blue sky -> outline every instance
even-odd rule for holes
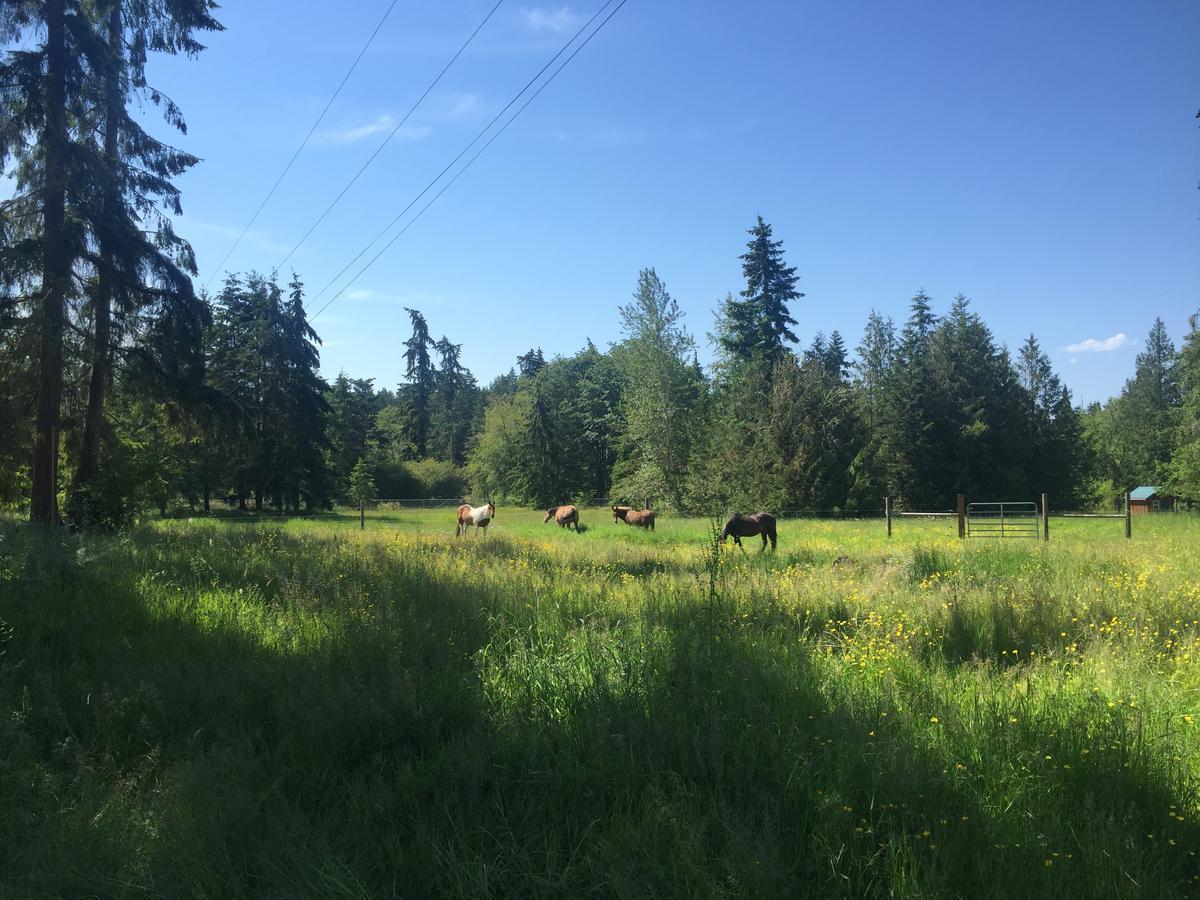
[[[619,339],[617,306],[629,298],[640,267],[654,266],[682,307],[703,348],[719,298],[738,289],[745,232],[759,213],[775,227],[807,296],[792,308],[803,341],[838,328],[854,347],[872,307],[903,321],[909,298],[923,286],[942,311],[961,290],[1010,348],[1034,331],[1081,403],[1117,393],[1156,314],[1178,342],[1200,302],[1200,4],[1193,2],[746,2],[628,2],[609,24],[457,183],[315,323],[325,341],[322,368],[394,386],[402,377],[407,304],[423,310],[433,332],[463,344],[463,359],[484,384],[533,345],[550,355]],[[178,142],[205,161],[180,180],[186,211],[179,228],[194,244],[205,283],[313,121],[385,9],[386,0],[340,4],[257,0],[226,3],[219,16],[227,28],[197,60],[155,60],[150,80],[183,106],[190,133]],[[290,261],[314,295],[445,165],[602,3],[506,3],[356,186]],[[401,1],[278,193],[226,266],[238,271],[273,269],[491,7],[493,0]]]

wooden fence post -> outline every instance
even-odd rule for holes
[[[1042,516],[1042,520],[1043,540],[1049,542],[1049,522],[1047,496],[1044,492],[1041,496]]]
[[[887,536],[890,538],[892,535],[892,508],[890,500],[890,497],[885,497],[885,512]]]
[[[360,499],[359,505],[360,519],[360,530],[365,530],[365,501]]]
[[[1130,492],[1126,492],[1125,499],[1125,535],[1126,539],[1131,539],[1132,535],[1132,529],[1131,506],[1130,501],[1131,499]]]
[[[963,540],[966,536],[966,500],[964,494],[957,494],[958,537]]]

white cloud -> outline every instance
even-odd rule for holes
[[[435,113],[441,119],[457,119],[468,115],[476,111],[480,105],[480,97],[474,94],[465,92],[452,92],[443,99]]]
[[[536,31],[551,31],[557,33],[576,27],[584,21],[582,16],[574,12],[567,5],[553,9],[541,7],[528,8],[523,6],[520,11],[528,27]]]
[[[354,143],[376,134],[389,133],[396,127],[395,119],[386,114],[379,117],[373,122],[366,125],[345,129],[322,132],[318,137],[320,143],[328,145],[344,145]],[[430,134],[431,128],[426,125],[406,125],[398,130],[393,140],[412,142],[423,140]]]
[[[1069,353],[1092,352],[1108,352],[1116,350],[1128,344],[1129,340],[1128,336],[1123,332],[1102,340],[1090,338],[1078,343],[1068,345],[1065,349]]]

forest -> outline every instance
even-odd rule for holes
[[[706,370],[679,307],[654,269],[638,272],[631,299],[618,307],[623,339],[603,351],[589,341],[578,352],[547,358],[540,347],[519,354],[511,370],[483,387],[461,363],[462,346],[432,332],[422,312],[410,308],[411,333],[403,345],[407,380],[391,389],[341,372],[331,383],[320,375],[320,338],[306,320],[303,285],[296,276],[286,287],[260,274],[230,275],[216,295],[179,298],[194,316],[195,329],[182,328],[163,311],[122,320],[124,339],[112,351],[98,440],[88,436],[89,390],[94,390],[95,300],[85,291],[69,305],[72,334],[65,357],[61,465],[65,517],[74,524],[116,527],[143,513],[210,510],[215,500],[242,509],[301,512],[369,498],[485,496],[527,506],[619,498],[677,512],[704,513],[737,507],[838,513],[878,511],[887,495],[909,509],[947,509],[957,492],[977,497],[1024,497],[1047,492],[1061,510],[1114,507],[1134,484],[1165,483],[1182,497],[1200,496],[1200,339],[1195,320],[1180,351],[1156,320],[1122,393],[1107,404],[1077,408],[1034,334],[1010,354],[961,294],[942,312],[922,290],[912,297],[904,323],[873,311],[853,351],[840,333],[816,334],[801,350],[791,309],[802,307],[797,278],[769,224],[758,220],[742,255],[745,285],[716,308],[711,335],[718,362]],[[4,337],[5,430],[3,500],[12,508],[28,508],[34,439],[37,382],[31,377],[37,328],[28,297],[15,297]]]
[[[195,289],[196,256],[172,222],[183,206],[173,180],[198,160],[147,133],[130,107],[158,109],[169,127],[185,132],[183,112],[145,80],[151,52],[197,54],[202,33],[220,29],[212,3],[6,4],[0,15],[0,40],[17,45],[34,32],[43,39],[10,51],[0,65],[0,166],[12,173],[12,194],[0,207],[0,504],[37,522],[116,529],[146,514],[212,510],[214,501],[241,509],[303,512],[372,497],[475,496],[534,506],[611,497],[679,512],[713,512],[731,508],[848,512],[880,510],[886,495],[908,509],[945,509],[955,494],[1022,499],[1046,492],[1057,510],[1113,507],[1136,484],[1163,484],[1184,498],[1200,497],[1200,334],[1195,316],[1180,349],[1156,319],[1120,396],[1084,409],[1076,405],[1034,333],[1014,350],[1001,345],[964,294],[938,306],[922,289],[912,296],[904,322],[872,311],[854,348],[841,333],[800,335],[807,298],[771,225],[759,216],[740,255],[744,280],[716,304],[712,323],[689,323],[653,267],[631,274],[632,296],[617,307],[622,338],[611,346],[514,352],[514,367],[484,386],[462,363],[462,345],[435,333],[421,311],[411,308],[403,383],[383,387],[365,372],[322,377],[319,337],[307,318],[300,274],[229,273],[215,293]],[[712,365],[699,364],[701,341],[712,349]]]

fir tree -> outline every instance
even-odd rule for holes
[[[527,378],[534,377],[547,364],[540,348],[536,349],[530,349],[528,352],[517,357],[517,365],[520,376]]]
[[[1184,341],[1175,366],[1180,392],[1180,405],[1176,413],[1175,446],[1166,469],[1168,487],[1174,493],[1191,500],[1200,500],[1200,312],[1189,318],[1190,330]]]
[[[1165,473],[1165,468],[1171,459],[1177,433],[1174,427],[1181,396],[1175,368],[1175,348],[1160,318],[1156,318],[1146,340],[1145,349],[1136,356],[1134,376],[1126,382],[1121,395],[1110,404],[1106,412],[1107,433],[1100,443],[1101,471],[1112,483],[1118,495],[1138,485],[1156,484]]]
[[[411,440],[420,458],[427,454],[432,402],[436,378],[429,351],[433,346],[426,321],[418,310],[407,308],[412,326],[412,334],[405,342],[406,377],[410,383],[402,389],[407,398],[410,411]]]
[[[795,268],[784,264],[782,241],[772,240],[772,228],[759,216],[755,225],[749,231],[751,238],[747,245],[747,252],[740,256],[746,285],[737,299],[727,297],[718,319],[717,335],[721,351],[733,362],[761,359],[769,368],[782,357],[788,343],[797,343],[797,338],[790,328],[798,323],[790,316],[789,303],[805,296],[796,290],[798,279]]]
[[[140,356],[140,361],[172,371],[176,357],[198,354],[205,307],[194,295],[190,275],[196,272],[192,248],[175,234],[171,220],[159,211],[160,204],[176,215],[182,212],[178,191],[170,181],[199,160],[149,136],[125,108],[132,97],[160,106],[168,123],[183,133],[187,131],[180,111],[171,101],[145,84],[146,50],[195,55],[203,48],[193,37],[195,31],[220,29],[210,14],[209,0],[181,0],[166,7],[137,0],[109,0],[103,19],[106,32],[103,77],[103,148],[98,153],[103,162],[103,178],[95,189],[91,215],[98,251],[92,261],[97,273],[92,294],[91,370],[81,448],[70,497],[76,521],[86,522],[89,490],[97,476],[106,393],[112,378],[114,334],[127,345],[137,336],[139,324],[134,315],[151,316],[150,332],[172,336]],[[179,383],[167,380],[164,385],[179,390]]]
[[[349,479],[349,494],[352,501],[357,504],[373,499],[377,491],[372,468],[365,456],[357,461],[351,472]]]

